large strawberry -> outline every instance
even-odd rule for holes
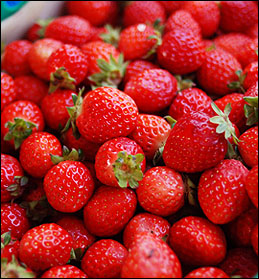
[[[249,173],[246,178],[245,182],[245,186],[249,197],[255,206],[258,208],[258,167],[256,164],[249,172]]]
[[[20,243],[19,240],[14,237],[12,237],[10,231],[1,235],[1,259],[6,257],[9,263],[12,259],[14,256],[17,260],[18,259],[19,247]]]
[[[218,268],[214,267],[202,267],[194,270],[187,274],[184,278],[230,278],[224,271]]]
[[[3,72],[1,72],[1,111],[3,110],[5,106],[6,106],[15,100],[17,96],[17,92],[13,78],[9,75]]]
[[[75,266],[66,264],[68,265],[66,265],[56,266],[52,267],[46,271],[41,275],[41,278],[88,278],[88,276],[81,270]]]
[[[258,223],[253,229],[252,233],[251,234],[251,241],[253,248],[257,255],[258,255]]]
[[[258,25],[257,23],[255,24],[249,28],[247,29],[246,34],[250,37],[256,39],[258,39]]]

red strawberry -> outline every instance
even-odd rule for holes
[[[49,19],[42,19],[38,20],[34,23],[31,26],[28,30],[26,34],[26,38],[30,41],[33,42],[37,40],[45,38],[44,37],[46,28],[48,25],[53,19],[51,18]]]
[[[83,271],[76,267],[71,265],[60,265],[62,266],[57,266],[53,267],[46,271],[42,274],[41,278],[88,278],[88,277]]]
[[[126,259],[123,265],[121,275],[122,278],[181,278],[182,274],[180,261],[176,255],[164,241],[156,237],[149,233],[143,233],[139,235],[139,240],[135,242],[132,246]]]
[[[224,271],[218,268],[214,267],[202,267],[194,270],[187,274],[184,278],[230,278]]]
[[[60,156],[62,155],[61,145],[58,139],[53,135],[46,132],[37,132],[28,137],[23,143],[20,150],[20,162],[22,166],[31,176],[40,178],[45,176],[49,169],[51,169],[54,164],[52,163],[50,154]]]
[[[142,181],[140,181],[139,186],[136,191],[139,203],[145,210],[151,213],[161,216],[168,216],[173,214],[177,212],[184,204],[184,186],[182,178],[180,174],[176,172],[172,169],[165,167],[158,166],[150,169],[146,172]]]
[[[195,71],[203,64],[205,56],[205,52],[203,44],[201,39],[195,35],[192,31],[188,30],[182,30],[176,29],[169,32],[164,35],[162,43],[157,50],[158,61],[160,65],[174,74],[186,74],[191,73]]]
[[[200,205],[204,213],[211,222],[218,224],[224,224],[233,220],[245,210],[247,209],[248,203],[248,198],[244,184],[248,173],[247,168],[239,161],[232,159],[230,160],[224,160],[215,167],[205,171],[201,176],[198,188],[198,197]]]
[[[245,185],[248,195],[251,200],[256,207],[258,208],[258,167],[256,164],[249,172],[249,173],[246,178]]]
[[[124,137],[119,137],[107,141],[101,146],[96,155],[95,160],[95,169],[97,178],[104,184],[109,186],[120,187],[124,188],[128,186],[135,188],[138,186],[138,181],[143,178],[143,172],[145,171],[146,163],[145,157],[143,151],[139,145],[134,141],[128,138]]]
[[[162,217],[151,214],[144,212],[146,213],[140,213],[134,216],[129,222],[125,228],[123,234],[123,242],[126,248],[128,249],[135,240],[136,236],[137,235],[143,232],[148,232],[162,239],[166,238],[169,234],[170,225],[168,221]]]
[[[246,125],[251,126],[258,123],[258,81],[259,80],[255,81],[253,85],[252,84],[246,92],[245,92],[244,97],[245,103],[244,108],[244,112],[246,119],[247,117],[246,124]]]
[[[12,237],[10,232],[7,232],[2,235],[1,236],[1,259],[6,257],[9,263],[11,261],[13,256],[17,259],[18,259],[18,254],[20,242],[16,238]]]
[[[258,223],[254,228],[251,235],[251,241],[253,248],[257,255],[258,255]]]
[[[19,257],[21,262],[25,264],[30,268],[36,271],[42,271],[55,266],[62,265],[66,264],[69,259],[73,241],[70,235],[62,228],[58,225],[53,223],[48,223],[33,228],[28,231],[23,237],[20,242]]]
[[[216,265],[222,261],[225,257],[226,253],[226,241],[225,236],[221,228],[210,222],[206,219],[201,217],[188,216],[183,218],[175,223],[173,225],[170,230],[169,239],[169,243],[172,248],[177,254],[181,261],[189,265]]]
[[[17,96],[17,92],[13,78],[7,74],[3,72],[1,72],[1,111],[9,104],[15,100]]]
[[[22,75],[25,75],[30,73],[30,68],[28,60],[28,54],[32,46],[32,43],[26,40],[17,40],[12,42],[6,46],[2,57],[2,63],[1,61],[2,70],[6,71],[11,75],[15,77]]]
[[[84,209],[84,220],[86,228],[93,234],[97,236],[104,237],[109,237],[115,235],[123,230],[123,229],[134,214],[136,209],[137,201],[134,191],[128,188],[127,189],[117,188],[105,186],[100,186],[96,191],[90,200],[87,204]]]
[[[16,203],[1,203],[1,235],[6,232],[10,232],[12,237],[16,237],[19,241],[25,233],[29,230],[30,226],[29,221],[26,215],[26,211]]]
[[[173,13],[171,12],[177,11],[175,10],[181,9],[186,1],[156,1],[162,4],[165,9],[167,14],[169,15]]]
[[[94,278],[119,278],[120,276],[122,266],[128,254],[127,249],[123,245],[116,241],[111,239],[101,239],[93,244],[86,252],[82,260],[81,265],[82,269],[87,273],[89,277]]]
[[[45,125],[44,120],[42,113],[40,109],[37,105],[32,102],[24,100],[20,100],[10,104],[2,111],[1,118],[1,134],[7,142],[8,141],[16,149],[18,149],[23,141],[31,134],[37,131],[39,132],[43,131]]]
[[[249,28],[248,29],[246,32],[247,35],[252,38],[258,39],[258,25],[257,23],[255,24]]]
[[[258,61],[256,61],[246,66],[246,67],[243,72],[243,75],[246,75],[245,79],[243,83],[245,90],[248,90],[257,80],[258,82]]]
[[[38,77],[47,81],[49,80],[49,75],[48,71],[47,64],[48,59],[52,53],[63,45],[63,43],[59,41],[53,39],[45,38],[46,39],[41,39],[36,41],[32,46],[28,56],[29,63],[32,70],[34,74]]]

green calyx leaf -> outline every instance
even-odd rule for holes
[[[34,123],[29,121],[25,121],[24,119],[16,117],[15,119],[14,117],[14,122],[8,122],[4,125],[9,129],[9,132],[4,136],[4,140],[8,141],[13,140],[14,140],[14,146],[16,150],[19,148],[22,143],[28,136],[32,134],[32,130],[36,127],[38,130],[38,126]]]
[[[160,37],[161,37],[164,31],[165,25],[162,24],[160,19],[156,19],[154,22],[153,27],[160,35]]]
[[[157,150],[156,151],[152,161],[154,166],[157,166],[162,159],[163,152],[164,148],[164,145],[162,146]]]
[[[119,185],[122,188],[126,188],[128,184],[130,187],[134,189],[138,187],[138,182],[142,180],[143,178],[143,173],[141,169],[141,163],[144,159],[145,158],[143,154],[139,153],[135,155],[128,154],[124,151],[120,151],[118,154],[117,160],[115,161],[113,165],[113,169],[114,173]]]
[[[66,160],[73,161],[82,161],[83,157],[83,151],[81,149],[77,150],[73,148],[72,148],[71,152],[66,146],[63,146],[63,156],[54,155],[50,154],[52,163],[55,164],[57,164],[63,161],[68,161]]]
[[[108,43],[116,47],[117,49],[118,45],[118,40],[119,42],[121,28],[119,27],[114,28],[109,24],[107,24],[104,26],[107,32],[103,33],[100,34],[100,36],[104,42]]]
[[[197,187],[192,181],[186,174],[182,174],[183,182],[184,182],[185,192],[186,199],[190,205],[198,207],[197,191]]]
[[[75,91],[76,89],[75,83],[75,79],[70,76],[65,67],[61,67],[56,70],[56,71],[51,73],[50,80],[50,82],[49,93],[53,93],[55,91],[59,88],[63,88],[73,90]]]
[[[36,22],[41,28],[37,31],[37,34],[39,37],[41,39],[45,37],[45,32],[46,28],[53,20],[53,18],[48,18],[50,19],[41,19]]]
[[[216,49],[216,47],[215,43],[212,43],[211,46],[208,47],[204,50],[207,52],[209,52]]]
[[[245,88],[244,90],[243,84],[247,74],[243,74],[242,70],[238,70],[234,73],[236,74],[238,79],[237,80],[232,82],[227,85],[229,89],[238,91],[239,92],[245,93]]]
[[[258,123],[258,96],[256,97],[252,97],[246,96],[248,97],[244,97],[244,100],[249,104],[245,104],[244,107],[244,112],[246,119],[247,117],[246,125],[251,126],[257,123]]]
[[[180,91],[184,90],[185,89],[191,88],[197,85],[193,82],[194,76],[191,76],[184,78],[180,75],[175,75],[175,77],[177,81],[177,90]]]
[[[25,176],[15,176],[14,179],[16,181],[5,189],[9,192],[10,192],[11,196],[16,197],[20,197],[23,192],[24,188],[28,183],[28,178]]]
[[[177,120],[176,120],[170,116],[168,115],[169,116],[165,116],[164,119],[170,124],[171,128],[173,128],[177,122]]]
[[[1,249],[3,248],[11,242],[11,232],[9,231],[1,235]]]

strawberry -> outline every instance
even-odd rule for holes
[[[133,216],[135,212],[137,201],[134,191],[128,188],[127,189],[117,188],[106,186],[100,186],[95,192],[90,200],[86,205],[84,209],[84,222],[87,230],[91,233],[97,236],[104,237],[109,237],[118,234],[125,227],[128,222]]]
[[[252,38],[258,39],[258,25],[257,23],[255,24],[249,28],[248,29],[246,32],[247,35]]]
[[[4,70],[12,76],[15,77],[22,75],[25,75],[30,73],[30,68],[28,60],[28,54],[32,46],[32,43],[26,40],[17,40],[12,42],[6,46],[1,61],[2,70]]]
[[[244,96],[245,103],[244,108],[245,117],[247,118],[246,123],[246,125],[250,126],[258,123],[258,80],[254,82],[245,93]]]
[[[131,246],[135,239],[137,235],[143,232],[148,232],[162,239],[166,238],[169,234],[170,225],[168,221],[162,217],[144,212],[145,213],[140,213],[134,216],[129,222],[126,226],[123,233],[123,241],[124,245],[128,250],[130,246]]]
[[[256,126],[249,129],[242,134],[239,138],[240,142],[239,141],[238,149],[241,155],[243,160],[245,161],[246,165],[252,168],[253,166],[258,165],[258,127]]]
[[[168,216],[173,214],[177,212],[184,204],[184,186],[183,181],[181,175],[172,169],[165,167],[158,166],[150,169],[146,172],[142,181],[140,181],[139,186],[136,191],[139,203],[145,210],[151,213],[161,216]]]
[[[163,38],[162,44],[158,47],[157,52],[158,61],[160,65],[174,74],[186,74],[191,73],[195,71],[203,64],[205,57],[205,52],[203,44],[201,39],[194,34],[191,30],[182,30],[176,29],[165,34]]]
[[[258,61],[255,61],[246,66],[243,72],[243,75],[246,75],[244,80],[243,85],[246,91],[247,90],[257,81],[258,81]]]
[[[20,242],[19,257],[20,261],[33,270],[38,271],[43,271],[51,267],[62,265],[66,264],[70,257],[70,253],[72,248],[73,243],[72,238],[68,233],[68,232],[55,223],[47,223],[33,228],[27,231],[27,232],[22,238]]]
[[[246,178],[245,185],[248,195],[250,199],[257,208],[258,208],[258,167],[256,164],[249,172],[249,173]]]
[[[221,228],[210,222],[206,218],[192,216],[188,216],[181,219],[175,223],[173,225],[170,229],[169,240],[170,245],[176,253],[182,262],[191,265],[204,265],[208,266],[212,265],[216,265],[222,261],[225,257],[226,253],[226,241],[225,236]]]
[[[63,43],[59,41],[53,39],[45,38],[46,39],[41,39],[34,42],[32,46],[28,55],[28,59],[29,61],[30,67],[35,75],[38,77],[47,81],[49,80],[49,75],[47,66],[47,62],[49,57],[52,53],[63,45]]]
[[[38,20],[34,23],[31,26],[28,30],[26,34],[26,38],[30,41],[33,42],[37,40],[45,38],[44,37],[46,28],[48,25],[53,19],[54,18],[50,18],[48,19],[40,19]]]
[[[2,235],[1,236],[1,259],[3,258],[7,258],[8,262],[10,262],[12,260],[13,256],[17,259],[18,259],[18,255],[20,242],[16,238],[12,237],[10,232],[7,232]]]
[[[64,16],[61,16],[51,21],[46,28],[45,33],[45,37],[47,38],[51,38],[62,42],[66,44],[71,44],[75,46],[80,46],[90,40],[91,36],[91,26],[89,22],[85,19],[78,16],[72,15],[68,15]]]
[[[54,164],[52,163],[50,154],[55,155],[61,156],[62,153],[60,141],[53,135],[46,132],[37,132],[28,137],[23,143],[20,150],[20,162],[25,171],[29,173],[31,176],[40,178],[45,176],[49,169],[51,169]]]
[[[122,268],[121,275],[122,278],[181,278],[182,274],[180,261],[176,255],[164,241],[156,237],[151,234],[146,232],[139,235],[139,240],[134,243],[130,248],[128,256],[125,261]]]
[[[141,23],[145,24],[147,23],[152,24],[157,20],[159,20],[162,24],[164,23],[166,19],[166,15],[164,7],[157,1],[131,1],[125,8],[123,12],[123,25],[126,27],[137,24]]]
[[[67,265],[56,266],[52,267],[46,271],[42,274],[41,278],[88,278],[88,277],[83,271],[78,268],[74,266],[70,265],[67,264]]]
[[[156,1],[162,4],[165,9],[167,14],[169,15],[171,14],[175,11],[182,8],[184,4],[187,1]]]
[[[257,255],[258,255],[258,223],[254,228],[251,235],[251,241],[253,248]]]
[[[43,131],[45,125],[44,120],[42,113],[40,109],[37,105],[32,102],[24,100],[20,100],[10,104],[2,111],[1,118],[1,133],[5,140],[9,142],[15,149],[18,149],[22,143],[28,136],[37,131],[39,132]]]
[[[11,236],[20,240],[25,233],[29,230],[30,226],[29,221],[26,215],[26,211],[16,203],[1,203],[1,236],[3,233],[10,232]]]
[[[13,78],[9,75],[3,72],[1,72],[1,111],[9,104],[13,102],[16,99],[17,95],[17,91]]]
[[[128,138],[124,137],[119,137],[107,141],[101,146],[96,155],[95,160],[95,169],[97,178],[104,184],[109,186],[120,187],[124,188],[128,186],[135,189],[138,185],[138,181],[143,178],[143,172],[145,171],[146,163],[144,153],[140,146],[134,141]]]
[[[224,271],[218,268],[214,267],[202,267],[194,270],[187,274],[184,278],[230,278]]]
[[[204,213],[211,222],[218,224],[224,224],[233,220],[245,210],[247,209],[248,203],[248,198],[245,187],[245,182],[248,171],[246,167],[239,161],[232,159],[228,160],[224,160],[215,167],[205,171],[201,176],[198,188],[198,197],[200,205]]]
[[[122,266],[128,254],[127,249],[123,245],[116,241],[111,239],[101,239],[93,244],[86,252],[82,260],[81,265],[82,268],[87,275],[92,278],[119,278],[120,276]]]

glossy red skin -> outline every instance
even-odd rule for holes
[[[132,97],[132,98],[136,103],[140,111],[147,113],[153,113],[158,112],[164,109],[170,105],[173,99],[176,95],[177,89],[177,82],[176,78],[167,71],[162,69],[148,69],[129,80],[126,84],[124,90],[125,93]]]
[[[7,188],[13,184],[17,184],[17,182],[14,178],[16,177],[14,176],[22,176],[24,175],[23,170],[19,162],[15,157],[5,154],[1,154],[1,202],[8,202],[17,197],[18,196],[13,196],[11,191],[8,191]]]
[[[5,47],[3,55],[1,60],[1,69],[4,70],[13,77],[17,77],[17,76],[29,74],[31,71],[28,60],[28,54],[32,46],[32,43],[26,40],[17,40],[12,42]]]
[[[122,266],[128,254],[127,249],[120,243],[114,240],[110,239],[101,239],[93,244],[86,252],[81,262],[81,267],[89,277],[94,278],[119,278],[120,276]]]
[[[258,80],[254,82],[245,93],[244,96],[254,97],[258,97]],[[246,101],[245,103],[247,103]]]
[[[251,242],[254,250],[257,255],[258,255],[258,223],[254,228],[251,235]]]
[[[26,38],[30,41],[33,42],[39,39],[41,39],[41,37],[38,33],[42,27],[41,25],[36,22],[31,25],[31,26],[28,30],[26,34]]]
[[[240,161],[232,159],[228,159],[222,161],[215,167],[205,171],[201,176],[198,188],[198,197],[201,208],[209,220],[216,224],[224,224],[232,221],[248,208],[248,203],[249,201],[244,184],[249,171]]]
[[[65,230],[58,225],[53,223],[47,223],[35,227],[29,230],[23,237],[20,242],[19,257],[20,261],[24,263],[33,270],[38,271],[42,271],[55,266],[61,265],[65,265],[69,259],[73,243],[72,238]]]
[[[118,10],[117,3],[114,1],[67,1],[67,6],[69,14],[76,15],[84,18],[88,20],[92,25],[97,26],[102,26],[107,23],[111,23],[115,21],[117,17]]]
[[[17,96],[17,93],[15,85],[13,78],[9,75],[3,72],[1,72],[1,111],[9,104],[15,100]]]
[[[170,230],[169,239],[170,245],[177,255],[182,262],[192,266],[193,265],[205,266],[216,265],[222,261],[225,257],[226,253],[226,241],[225,236],[221,228],[210,222],[206,218],[191,216],[187,216],[174,223]]]
[[[197,77],[199,85],[209,94],[213,95],[222,96],[231,93],[231,89],[229,89],[227,85],[232,82],[239,80],[235,72],[242,69],[241,65],[233,55],[220,49],[215,50],[207,51],[205,56],[205,60],[204,62],[197,72]]]
[[[221,263],[219,267],[226,273],[230,276],[238,275],[242,278],[251,278],[255,276],[258,271],[258,260],[255,253],[254,252],[251,248],[236,248],[228,250],[227,256],[222,263]]]
[[[155,30],[153,27],[140,23],[141,24],[136,24],[123,29],[121,33],[120,32],[120,36],[118,44],[118,49],[123,53],[125,61],[126,60],[144,59],[144,58],[148,53],[155,45],[157,40],[153,39],[148,39],[149,36],[156,35]]]
[[[72,97],[72,93],[73,94],[77,95],[77,93],[71,90],[67,90],[57,89],[56,91],[51,94],[47,94],[43,99],[41,103],[41,109],[44,116],[44,118],[47,124],[51,129],[55,130],[59,130],[61,128],[59,127],[64,128],[67,122],[70,117],[68,113],[67,107],[73,107],[74,105]]]
[[[230,278],[224,271],[218,268],[214,267],[202,267],[194,270],[187,274],[184,278]]]
[[[61,41],[62,42],[66,44],[71,44],[75,46],[80,46],[90,40],[91,36],[91,26],[89,22],[85,19],[81,17],[79,17],[75,15],[65,15],[67,16],[62,16],[58,17],[49,23],[45,31],[45,36],[46,38],[50,38]]]
[[[5,245],[4,248],[1,248],[1,259],[3,258],[7,258],[9,263],[11,261],[13,256],[17,259],[18,259],[19,248],[20,244],[19,240],[13,237],[11,237],[11,242],[10,240],[9,244]],[[1,243],[4,243],[2,237],[1,239]]]
[[[121,277],[124,278],[182,278],[181,264],[177,256],[164,241],[156,237],[149,233],[141,233],[138,240],[131,247],[129,251],[128,257],[126,259],[122,268]]]
[[[158,47],[157,52],[158,61],[161,66],[172,73],[181,75],[191,73],[195,71],[203,64],[205,57],[205,51],[203,43],[201,39],[194,34],[189,30],[182,30],[176,29],[169,32],[164,35],[162,44]]]
[[[176,120],[180,119],[182,116],[187,115],[191,112],[202,112],[212,116],[213,112],[213,109],[212,111],[211,104],[212,100],[205,92],[198,88],[190,88],[179,91],[171,104],[169,110],[169,115],[173,117]]]
[[[62,148],[60,143],[58,139],[53,135],[46,132],[37,132],[28,137],[21,145],[20,154],[20,162],[25,171],[29,173],[33,177],[39,178],[44,177],[48,170],[52,168],[54,165],[51,160],[50,154],[60,156],[62,156]]]
[[[171,127],[167,121],[163,118],[159,116],[155,115],[143,114],[139,114],[137,123],[136,127],[133,131],[129,136],[131,138],[139,144],[143,150],[146,158],[151,159],[154,157],[155,153],[160,147],[164,145],[171,131]]]
[[[73,248],[74,250],[79,248],[83,249],[82,250],[83,253],[87,247],[88,248],[94,242],[96,238],[91,234],[88,232],[84,225],[83,220],[79,219],[78,217],[74,216],[70,215],[72,216],[65,216],[59,220],[58,219],[57,224],[67,231],[71,236],[73,240]]]
[[[246,34],[252,38],[254,38],[258,39],[258,24],[256,24],[252,26],[246,31]]]
[[[44,80],[48,81],[49,79],[49,75],[47,65],[48,58],[49,58],[51,54],[63,45],[63,43],[59,41],[53,39],[47,38],[43,38],[45,39],[36,40],[38,41],[34,42],[29,53],[28,58],[31,70],[36,76]]]
[[[15,203],[11,204],[12,203],[2,203],[1,206],[1,235],[6,232],[11,232],[11,236],[17,238],[19,241],[25,233],[29,230],[30,226],[29,221],[26,215],[26,210]]]
[[[249,172],[249,173],[246,178],[245,185],[248,195],[250,199],[257,208],[258,208],[258,167],[256,164]]]
[[[162,4],[165,9],[167,14],[169,15],[173,12],[179,9],[181,9],[186,1],[156,1]]]
[[[178,120],[171,132],[166,142],[163,153],[163,158],[166,165],[167,166],[177,171],[191,173],[199,172],[214,166],[224,159],[227,149],[227,142],[222,134],[216,134],[216,125],[210,122],[210,117],[203,113],[191,113],[188,115],[184,116]]]
[[[123,233],[123,240],[124,246],[128,249],[134,241],[137,235],[143,232],[147,232],[152,234],[162,239],[168,236],[169,234],[170,225],[168,221],[165,219],[159,216],[144,212],[145,213],[140,213],[134,216],[129,222],[126,226]]]
[[[34,76],[30,75],[26,75],[24,76],[20,76],[16,78],[14,80],[17,92],[17,99],[30,101],[40,106],[42,100],[48,93],[48,88],[47,84],[40,79]]]
[[[168,216],[173,214],[177,212],[184,204],[184,186],[183,181],[181,175],[172,169],[165,167],[159,166],[150,169],[146,172],[143,179],[139,183],[139,187],[136,189],[138,201],[143,208],[147,211],[154,214],[161,216]]]
[[[135,2],[131,2],[128,6],[126,6],[123,12],[123,24],[126,28],[127,27],[131,25],[142,23],[151,23],[151,25],[158,19],[159,19],[161,24],[163,24],[166,20],[166,15],[164,7],[157,1],[133,1]]]
[[[251,168],[258,164],[258,126],[256,126],[249,129],[242,134],[239,138],[240,142],[239,141],[238,149],[241,155],[247,166],[251,167]]]
[[[221,1],[220,10],[221,14],[220,23],[220,28],[225,32],[244,32],[250,27],[257,23],[258,23],[258,8],[256,4],[252,1]]]
[[[243,84],[244,88],[247,90],[256,82],[258,82],[258,61],[255,61],[250,64],[244,69],[243,74],[246,74],[246,77]]]
[[[120,187],[114,173],[113,167],[113,163],[117,160],[119,151],[126,151],[128,155],[131,154],[131,155],[144,154],[142,149],[135,141],[125,137],[118,137],[105,142],[99,149],[96,155],[95,160],[95,169],[97,178],[104,184],[110,186],[116,187]],[[140,166],[143,173],[146,167],[146,162],[145,157]]]
[[[63,265],[61,266],[57,266],[53,267],[46,271],[42,274],[41,278],[88,278],[88,277],[83,271],[76,267],[71,265]]]
[[[83,98],[82,111],[76,120],[76,124],[81,135],[88,140],[97,143],[103,143],[112,138],[129,135],[136,126],[138,114],[138,109],[133,99],[118,89],[107,87],[100,87],[92,91],[91,91]]]
[[[91,233],[97,236],[104,237],[109,237],[115,235],[121,231],[122,231],[128,222],[133,216],[135,212],[137,201],[134,191],[128,188],[125,189],[106,186],[102,186],[97,189],[92,197],[85,207],[84,210],[84,222],[87,230]]]

